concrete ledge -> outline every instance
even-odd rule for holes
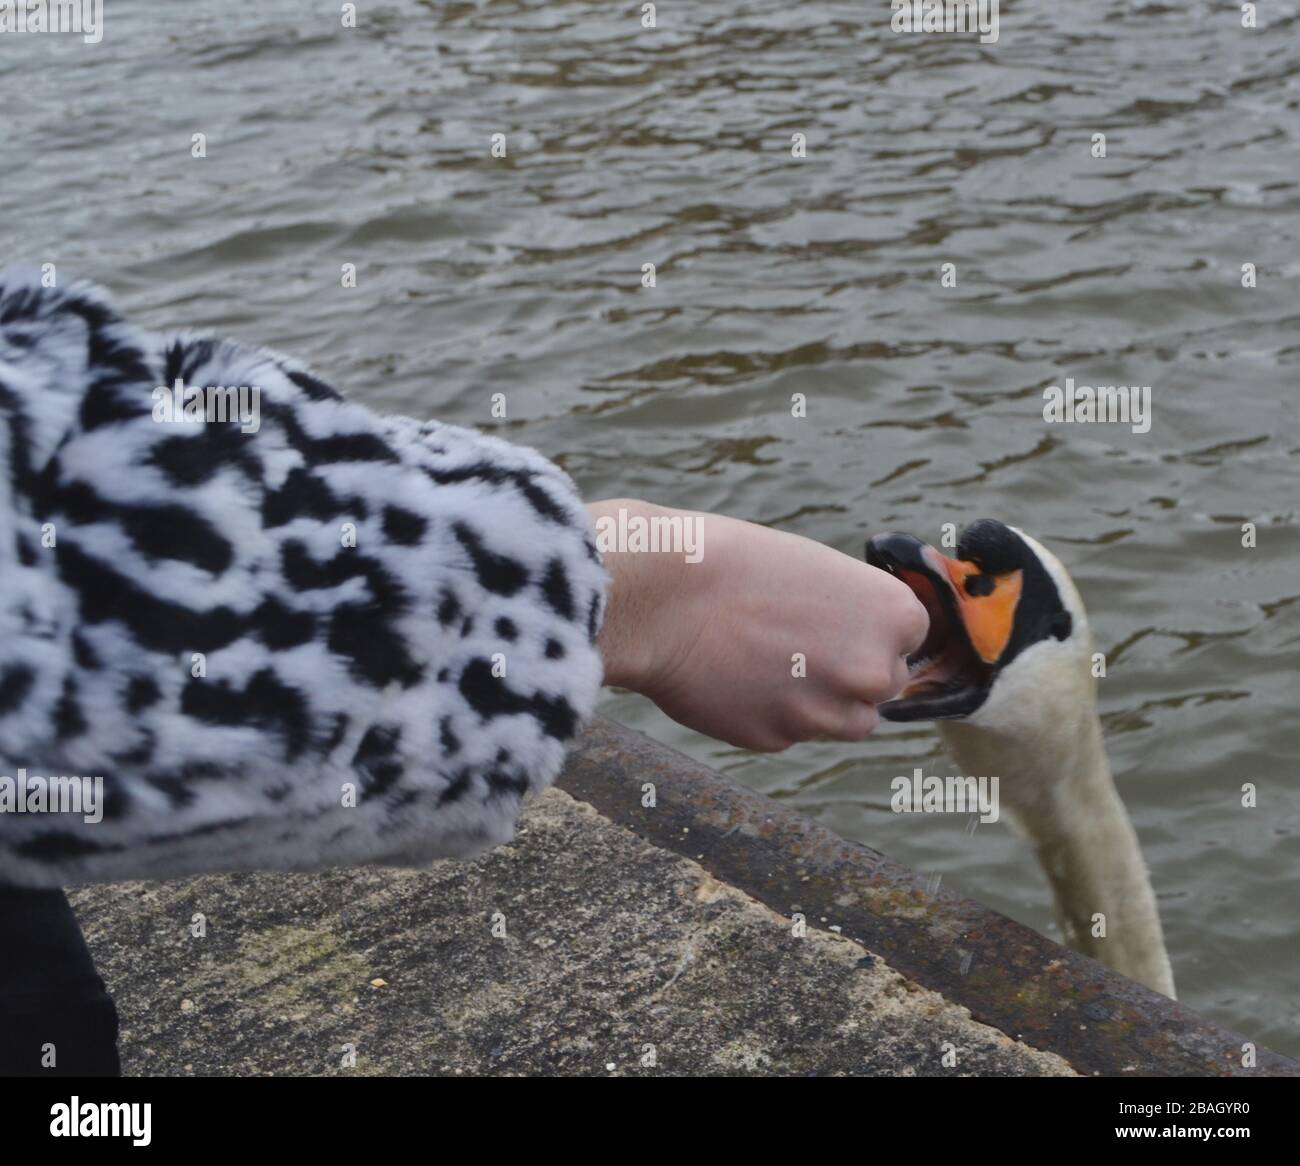
[[[729,1073],[924,1075],[1239,1074],[1241,1039],[970,901],[927,895],[919,877],[623,727],[597,721],[576,749],[560,785],[526,809],[515,842],[471,863],[435,863],[429,871],[350,870],[295,876],[260,874],[80,889],[71,895],[122,1016],[124,1069],[131,1074],[480,1074],[695,1075]],[[1296,1074],[1296,1064],[1261,1049],[1256,1074]],[[808,919],[807,935],[795,937],[788,914],[798,908]],[[646,781],[656,784],[656,808],[641,806]],[[206,936],[190,934],[194,914],[205,916]]]
[[[975,1019],[1064,1058],[1079,1074],[1205,1076],[1300,1075],[1300,1063],[1258,1047],[1255,1068],[1241,1067],[1245,1037],[1226,1031],[1182,1006],[974,902],[945,892],[931,897],[921,877],[867,847],[845,841],[820,825],[625,727],[603,719],[578,744],[560,786],[660,846],[695,857],[710,873],[785,915],[798,909],[811,918],[825,917],[908,978],[969,1009]],[[656,784],[656,809],[643,809],[641,789],[646,781]]]
[[[516,842],[472,863],[440,863],[427,873],[368,869],[315,876],[239,876],[78,892],[75,902],[122,1013],[124,1069],[131,1074],[439,1074],[692,1075],[748,1073],[927,1075],[1062,1075],[1071,1072],[1064,1062],[972,1021],[966,1011],[906,980],[851,941],[815,927],[796,940],[787,920],[678,855],[650,844],[556,789],[529,806]],[[207,919],[207,938],[192,938],[187,925],[196,910]],[[495,913],[504,925],[504,937],[491,934]]]

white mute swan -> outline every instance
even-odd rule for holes
[[[880,534],[867,544],[866,561],[906,581],[928,609],[932,624],[925,643],[909,663],[911,675],[902,697],[881,707],[882,716],[893,721],[938,720],[940,734],[963,775],[998,777],[1001,807],[1033,843],[1053,891],[1057,915],[1066,943],[1170,998],[1175,989],[1153,892],[1132,824],[1114,786],[1102,739],[1092,668],[1092,641],[1082,600],[1061,562],[1034,539],[996,520],[982,519],[966,528],[952,560],[908,534]]]

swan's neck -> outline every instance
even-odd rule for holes
[[[1134,830],[1112,780],[1095,706],[1079,709],[1077,716],[1039,722],[1044,727],[1030,739],[958,721],[940,723],[941,733],[964,774],[998,776],[1001,806],[1032,841],[1052,889],[1058,918],[1066,943],[1161,993],[1174,997],[1173,982],[1154,895]]]

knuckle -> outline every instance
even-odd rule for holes
[[[907,597],[907,607],[900,620],[905,645],[908,652],[913,651],[921,645],[929,631],[929,615],[925,607],[917,597],[908,588]]]
[[[796,715],[796,728],[801,739],[822,736],[834,736],[842,727],[844,717],[841,709],[836,707],[830,699],[823,698],[806,704]]]
[[[859,702],[845,714],[833,735],[836,740],[855,741],[867,737],[877,726],[879,719],[874,706],[870,704]]]
[[[860,677],[858,683],[855,687],[857,694],[871,703],[889,698],[895,691],[894,678],[892,668],[873,666],[865,671]]]

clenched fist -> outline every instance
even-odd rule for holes
[[[605,664],[605,682],[643,693],[679,723],[736,746],[763,751],[779,751],[798,741],[821,736],[854,741],[868,735],[878,723],[877,705],[896,696],[907,680],[905,657],[921,645],[929,625],[926,611],[907,586],[882,571],[811,540],[719,515],[668,509],[637,501],[614,500],[590,505],[598,530],[635,529],[639,520],[678,518],[689,539],[675,550],[601,549],[613,583],[600,645]]]

